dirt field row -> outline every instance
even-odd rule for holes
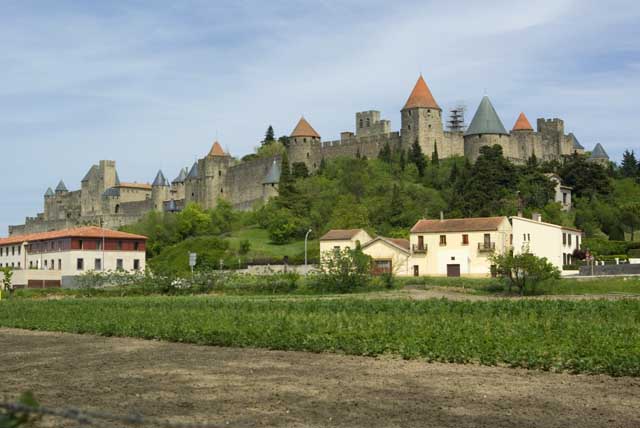
[[[542,427],[640,427],[640,379],[560,374],[513,369],[441,364],[337,355],[210,347],[139,340],[0,329],[0,358],[2,362],[0,397],[13,398],[23,391],[32,390],[43,405],[72,407],[123,414],[140,413],[146,416],[168,418],[174,421],[221,423],[231,427],[273,426],[306,427]],[[50,419],[49,426],[61,426]]]

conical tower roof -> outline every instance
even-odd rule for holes
[[[63,181],[64,180],[60,180],[60,181],[57,186],[55,190],[55,192],[68,192],[68,190],[66,186]]]
[[[597,143],[592,152],[591,153],[590,159],[609,159],[609,157],[603,147],[600,143]]]
[[[515,131],[533,131],[533,128],[525,114],[522,111],[516,121],[512,130]]]
[[[187,176],[187,179],[197,179],[198,177],[198,165],[195,161],[192,167]]]
[[[466,135],[491,134],[497,134],[508,135],[500,119],[488,97],[484,96],[465,134]]]
[[[46,191],[44,195],[46,197],[54,196],[54,193],[51,187],[49,187]]]
[[[584,150],[584,146],[582,146],[573,133],[569,133],[568,137],[570,138],[573,144],[573,149],[576,150]]]
[[[227,156],[227,155],[222,148],[219,142],[215,141],[212,146],[211,150],[208,154],[209,157],[222,157]]]
[[[263,184],[275,184],[279,183],[281,172],[280,166],[277,159],[274,159],[272,164],[269,170],[262,183]]]
[[[161,170],[159,170],[152,184],[152,187],[160,187],[169,186],[169,182],[168,181]]]
[[[187,169],[186,167],[181,169],[179,174],[173,181],[173,183],[183,183],[187,177]]]
[[[115,177],[115,186],[120,186],[121,184],[117,171],[116,170]]]
[[[441,110],[434,98],[422,75],[420,75],[410,95],[402,110],[414,108],[428,108]]]
[[[303,116],[300,119],[290,136],[293,137],[311,137],[320,138],[320,136],[310,124],[306,120]]]

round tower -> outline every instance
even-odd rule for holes
[[[504,157],[510,157],[510,137],[495,110],[488,97],[484,96],[464,136],[464,149],[465,155],[471,161],[475,161],[479,155],[481,146],[491,146],[497,144],[502,146]]]
[[[511,132],[511,141],[513,146],[515,146],[513,156],[518,159],[522,160],[526,160],[530,158],[534,155],[538,156],[543,154],[541,142],[535,135],[533,128],[525,114],[521,112],[514,125]]]
[[[162,213],[163,209],[163,203],[170,199],[170,187],[168,181],[161,170],[159,170],[152,184],[152,193],[153,209]]]
[[[450,155],[447,147],[444,146],[444,134],[442,122],[442,110],[437,103],[434,98],[422,75],[420,75],[410,95],[401,111],[401,133],[402,143],[405,149],[409,148],[417,140],[424,154],[430,156],[434,151],[436,145],[440,157],[447,157]]]
[[[321,137],[303,116],[299,121],[290,136],[288,151],[289,162],[291,165],[295,163],[305,163],[309,171],[315,171],[319,166],[321,158]]]
[[[231,165],[231,156],[224,152],[219,142],[215,141],[206,157],[198,161],[198,171],[200,176],[202,189],[201,194],[197,201],[203,209],[211,209],[216,207],[219,198],[226,198],[229,191],[225,186],[226,178],[228,170]]]

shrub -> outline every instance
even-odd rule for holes
[[[491,261],[496,265],[496,273],[506,281],[509,293],[514,285],[518,290],[522,296],[527,292],[535,292],[536,285],[544,281],[560,278],[560,271],[545,258],[541,258],[529,253],[518,254],[514,254],[512,250],[505,254],[496,254],[491,256]]]
[[[363,288],[371,285],[371,259],[358,248],[341,250],[335,249],[328,254],[323,255],[319,271],[318,273],[313,275],[308,282],[310,288],[316,291],[324,291],[344,293],[352,292],[359,288]]]

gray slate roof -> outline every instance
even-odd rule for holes
[[[590,159],[609,159],[609,157],[603,147],[600,143],[597,143],[592,152],[591,153]]]
[[[44,196],[46,196],[44,197],[54,196],[54,193],[50,186],[46,191]]]
[[[263,184],[275,184],[279,183],[281,173],[281,169],[278,160],[275,158],[269,170],[262,183]]]
[[[569,133],[569,136],[573,143],[573,149],[576,150],[584,150],[584,146],[582,146],[573,133]]]
[[[173,183],[182,183],[186,180],[188,172],[188,168],[186,167],[182,169],[181,169],[179,174],[173,181]]]
[[[195,161],[190,171],[187,176],[187,179],[193,179],[198,178],[198,165]]]
[[[484,96],[470,124],[465,133],[465,135],[494,134],[499,134],[508,135],[508,134],[505,128],[488,97]]]
[[[60,180],[60,181],[55,189],[55,192],[68,192],[68,190],[66,186],[62,180]]]
[[[120,189],[117,187],[112,187],[107,189],[103,192],[102,196],[111,197],[119,197],[120,195]]]
[[[168,181],[161,170],[159,170],[152,184],[153,188],[157,186],[162,187],[169,186],[169,182]]]
[[[97,168],[96,164],[95,166],[94,164],[89,170],[81,181],[84,182],[89,180],[94,173]]]
[[[115,177],[115,186],[120,186],[120,180],[117,172],[116,170]]]

